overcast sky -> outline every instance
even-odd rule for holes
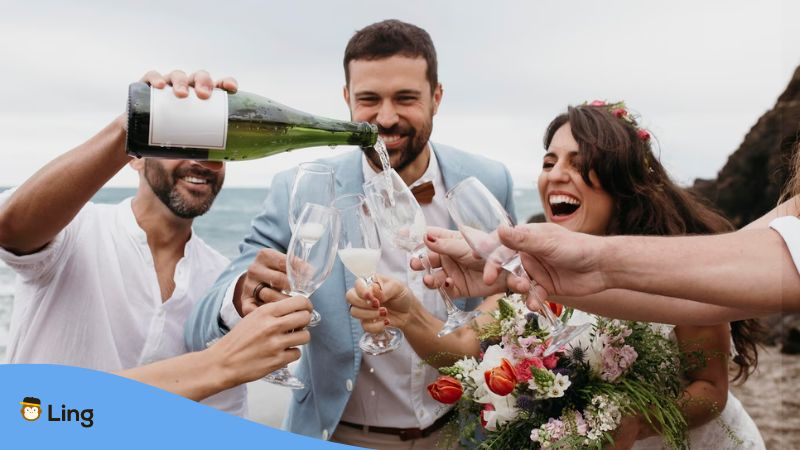
[[[429,31],[437,48],[444,93],[442,105],[434,121],[433,139],[506,162],[519,187],[532,186],[541,166],[543,131],[549,121],[568,106],[589,99],[625,100],[659,140],[662,160],[678,182],[687,183],[697,177],[714,177],[760,115],[773,106],[800,61],[800,3],[792,0],[740,1],[448,1],[418,0],[386,1],[234,1],[221,2],[109,1],[62,2],[1,0],[0,27],[0,152],[0,185],[18,185],[49,160],[87,139],[124,110],[128,84],[150,69],[207,69],[214,75],[235,75],[242,88],[310,113],[344,119],[349,115],[342,98],[343,74],[341,63],[344,46],[355,30],[381,19],[396,18],[417,24]],[[335,151],[325,147],[228,166],[227,186],[266,186],[275,172]],[[109,183],[113,186],[135,186],[136,173],[126,168]]]

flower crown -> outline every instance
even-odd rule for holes
[[[630,112],[627,108],[624,101],[620,101],[613,103],[609,103],[603,100],[595,100],[589,103],[584,101],[584,105],[595,107],[605,107],[611,114],[629,124],[636,132],[637,137],[642,141],[649,144],[652,135],[645,129],[640,127],[636,120],[637,116]],[[649,173],[655,173],[648,157],[648,152],[646,149],[643,156],[643,163]]]
[[[615,103],[611,103],[601,100],[595,100],[589,103],[585,102],[583,104],[595,107],[604,107],[616,117],[624,121],[633,127],[636,131],[638,138],[643,141],[649,141],[651,137],[650,133],[645,129],[640,127],[636,121],[636,117],[632,113],[628,111],[624,101],[619,101]]]

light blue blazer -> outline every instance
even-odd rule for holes
[[[311,330],[311,341],[304,350],[295,375],[305,383],[305,389],[295,390],[283,427],[289,431],[313,437],[326,439],[333,434],[350,396],[349,386],[356,382],[362,357],[358,342],[363,330],[359,321],[351,318],[345,298],[346,290],[354,285],[356,278],[337,260],[330,276],[310,299],[323,318],[321,324]],[[211,339],[220,337],[227,331],[220,323],[219,312],[226,290],[247,269],[260,249],[266,247],[286,252],[291,236],[287,217],[291,185],[297,168],[276,174],[261,214],[252,221],[250,233],[240,245],[240,254],[220,276],[207,294],[195,307],[186,325],[185,340],[192,351],[202,350]],[[495,161],[439,144],[432,144],[447,190],[465,178],[473,175],[483,182],[512,216],[514,212],[512,180],[505,166]],[[333,167],[335,171],[337,196],[352,193],[363,193],[362,153],[359,149],[320,161]],[[460,306],[472,309],[479,304],[480,299],[465,299]],[[455,228],[451,220],[450,227]]]

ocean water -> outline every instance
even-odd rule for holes
[[[238,253],[238,244],[248,231],[252,218],[259,213],[268,190],[247,188],[223,188],[209,212],[195,220],[194,230],[205,242],[229,258],[235,257]],[[4,360],[13,300],[15,273],[0,261],[0,361]],[[515,204],[519,221],[524,222],[532,215],[543,211],[535,189],[515,189]],[[91,200],[97,203],[116,203],[135,194],[135,188],[103,188]],[[0,193],[7,188],[0,188]]]

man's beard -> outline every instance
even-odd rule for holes
[[[224,175],[220,176],[218,173],[199,167],[184,167],[177,169],[170,175],[156,160],[145,159],[144,175],[146,180],[153,192],[172,213],[181,218],[192,219],[203,214],[209,210],[222,186],[224,179]],[[186,176],[194,176],[207,180],[211,187],[210,193],[197,195],[189,191],[187,195],[192,197],[186,199],[178,190],[175,185],[179,179]]]
[[[391,163],[392,167],[395,171],[400,172],[414,162],[418,156],[422,153],[429,140],[432,128],[432,116],[430,120],[423,124],[419,130],[415,129],[410,126],[405,126],[399,123],[390,128],[384,128],[378,125],[379,133],[385,135],[396,135],[408,138],[405,147],[392,150],[387,150],[391,162],[393,156],[400,154],[400,159],[396,162]],[[362,150],[371,163],[382,170],[382,164],[379,156],[373,147],[367,147]]]

